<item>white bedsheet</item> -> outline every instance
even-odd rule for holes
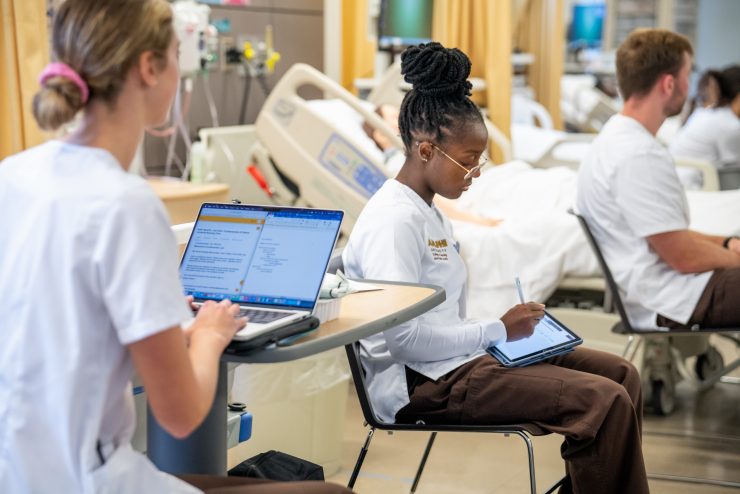
[[[519,301],[513,279],[519,274],[526,299],[542,302],[550,296],[564,277],[575,276],[600,276],[598,265],[575,218],[566,213],[575,200],[577,173],[565,167],[538,169],[518,160],[499,166],[489,168],[457,202],[459,207],[485,216],[505,219],[499,227],[485,227],[454,221],[455,234],[461,245],[461,252],[469,270],[467,313],[473,317],[499,317]],[[722,192],[689,191],[688,195],[692,216],[691,228],[710,234],[728,235],[740,232],[740,191]]]
[[[469,270],[467,313],[473,317],[500,317],[509,308],[519,302],[514,283],[515,275],[520,277],[527,300],[543,301],[552,294],[562,279],[567,276],[595,276],[599,272],[597,263],[580,230],[576,219],[567,213],[575,197],[576,175],[573,171],[563,167],[544,169],[533,168],[525,162],[515,161],[485,171],[457,202],[459,207],[487,217],[505,218],[498,227],[485,227],[454,221],[455,234],[461,245],[461,252]]]

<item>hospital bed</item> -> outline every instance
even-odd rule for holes
[[[359,100],[315,69],[299,64],[290,69],[278,83],[262,109],[255,126],[227,128],[207,132],[206,142],[211,156],[225,153],[218,148],[232,146],[231,154],[245,160],[234,167],[222,164],[220,168],[235,169],[244,180],[254,181],[244,170],[245,161],[253,161],[265,177],[267,187],[252,187],[251,196],[236,196],[243,201],[297,203],[317,207],[340,208],[346,211],[343,233],[348,234],[366,201],[390,174],[384,167],[382,153],[360,128],[363,119],[380,129],[398,146],[403,145],[381,118]],[[497,316],[516,302],[515,293],[510,287],[515,274],[520,274],[530,298],[544,300],[560,283],[572,288],[603,289],[603,280],[588,278],[598,274],[598,267],[574,219],[564,212],[571,206],[575,191],[575,173],[561,168],[533,170],[527,163],[516,162],[496,167],[489,167],[458,202],[462,208],[484,215],[506,218],[501,227],[493,228],[457,223],[455,232],[462,244],[462,253],[471,269],[472,285],[472,306],[489,315]],[[297,91],[304,86],[318,87],[330,100],[339,101],[357,115],[354,123],[323,112],[339,105],[322,107],[301,97]],[[271,196],[266,195],[266,189],[280,192]],[[259,154],[261,159],[250,159]]]
[[[567,74],[561,77],[561,96],[560,107],[562,116],[565,122],[580,131],[598,133],[611,116],[620,111],[620,104],[595,87],[596,83],[596,77],[590,74],[575,75]]]

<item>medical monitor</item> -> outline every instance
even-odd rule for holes
[[[580,48],[600,48],[602,44],[602,39],[604,19],[606,12],[606,3],[598,1],[576,3],[572,8],[572,12],[571,23],[568,32],[568,44],[571,49]]]
[[[244,305],[313,309],[330,256],[336,241],[343,215],[343,211],[282,207],[207,203],[202,206],[180,266],[180,274],[185,293],[197,299],[216,300],[228,299]]]
[[[415,45],[422,43],[430,42],[432,37],[432,20],[434,0],[381,0],[378,21],[378,49],[390,49]]]

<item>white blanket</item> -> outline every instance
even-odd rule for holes
[[[456,203],[461,208],[485,216],[505,219],[498,227],[485,227],[454,221],[455,234],[461,245],[461,252],[469,270],[467,314],[472,317],[499,317],[519,301],[513,280],[519,275],[526,300],[543,301],[552,294],[562,279],[567,276],[594,276],[598,274],[598,265],[580,230],[576,219],[566,212],[575,198],[576,174],[567,168],[536,169],[521,161],[514,161],[485,171]]]
[[[519,301],[513,279],[519,275],[526,299],[542,302],[550,296],[564,277],[600,276],[597,263],[575,218],[567,213],[575,198],[577,173],[564,167],[544,169],[533,168],[527,163],[516,161],[487,169],[456,203],[461,208],[487,217],[504,218],[503,223],[496,227],[485,227],[454,221],[455,234],[461,245],[461,252],[469,270],[467,314],[472,317],[499,317]],[[728,235],[740,232],[740,191],[724,192],[688,191],[688,195],[692,218],[691,227],[696,230],[717,235]]]

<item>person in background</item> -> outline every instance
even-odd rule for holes
[[[130,443],[135,423],[131,378],[134,366],[146,387],[149,406],[160,425],[176,438],[186,437],[203,421],[214,399],[220,354],[246,321],[237,316],[239,308],[228,301],[205,303],[186,331],[180,324],[193,318],[178,277],[176,244],[163,206],[142,178],[126,173],[145,129],[165,122],[178,85],[178,42],[174,34],[171,6],[164,0],[68,0],[60,4],[54,22],[52,42],[54,60],[40,76],[41,88],[33,100],[33,115],[44,130],[56,130],[82,112],[76,129],[62,140],[53,140],[4,160],[0,166],[0,273],[0,329],[0,492],[19,494],[55,492],[196,493],[201,486],[210,492],[269,493],[346,493],[347,489],[322,483],[285,484],[246,478],[186,476],[187,482],[159,471],[146,457],[133,450]]]
[[[665,119],[679,113],[686,100],[693,52],[689,41],[679,34],[659,29],[641,29],[631,33],[617,51],[617,75],[624,104],[623,110],[611,118],[594,141],[579,169],[576,207],[588,223],[620,288],[631,323],[636,328],[740,327],[740,238],[706,235],[689,229],[689,213],[686,195],[679,181],[673,158],[654,136]]]
[[[720,168],[725,166],[740,165],[740,65],[732,65],[720,71],[709,71],[701,77],[705,80],[705,97],[701,98],[704,104],[693,111],[686,123],[671,141],[669,148],[671,155],[677,158],[687,158],[708,161]]]
[[[714,70],[707,70],[702,74],[697,82],[696,92],[694,97],[689,100],[687,111],[682,111],[683,120],[681,125],[684,125],[693,112],[699,108],[707,108],[715,106],[719,98],[720,89],[717,80],[718,71]]]
[[[487,132],[480,111],[469,98],[471,86],[467,80],[472,64],[462,51],[431,43],[408,48],[402,55],[402,74],[413,87],[403,100],[399,116],[400,131],[407,159],[395,179],[389,179],[370,199],[358,219],[342,255],[348,277],[432,284],[445,287],[446,301],[418,318],[361,341],[361,358],[367,376],[369,396],[382,421],[408,423],[424,420],[428,424],[507,424],[529,422],[566,437],[560,452],[566,463],[567,477],[559,492],[648,493],[648,488],[641,447],[642,401],[640,379],[635,368],[619,356],[579,347],[570,353],[522,368],[507,368],[485,350],[494,344],[528,337],[544,314],[544,306],[533,302],[517,304],[498,319],[476,320],[464,317],[466,270],[448,219],[433,202],[437,195],[456,200],[480,174],[481,158],[487,146]]]

